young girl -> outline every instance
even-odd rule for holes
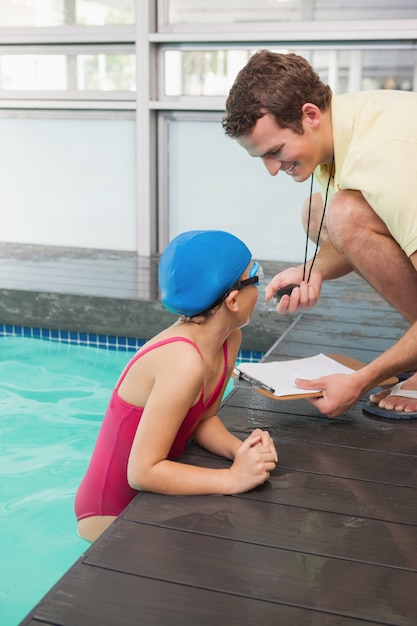
[[[260,267],[251,261],[251,253],[244,243],[225,231],[187,231],[171,241],[161,258],[159,266],[159,282],[163,305],[180,317],[175,323],[147,342],[130,361],[117,383],[101,426],[89,466],[76,494],[75,505],[79,534],[88,541],[93,542],[122,511],[140,490],[173,495],[217,494],[235,494],[250,490],[268,479],[278,460],[274,444],[268,432],[257,429],[243,442],[228,431],[217,415],[223,393],[233,370],[241,341],[241,327],[249,323],[257,298]],[[174,462],[184,451],[191,437],[208,451],[234,461],[228,469],[211,469]]]

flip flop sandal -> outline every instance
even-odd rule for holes
[[[410,372],[404,372],[397,375],[397,377],[399,380],[401,382],[409,378],[415,374],[417,372],[413,371],[408,371]]]
[[[413,412],[408,412],[384,409],[377,405],[379,404],[367,401],[362,410],[365,414],[390,419],[402,419],[400,420],[417,418],[417,411]],[[401,388],[404,381],[401,381],[393,387],[387,397],[392,396],[417,399],[417,390],[404,390]]]

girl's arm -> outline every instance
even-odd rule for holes
[[[230,469],[215,469],[192,466],[166,459],[181,423],[189,409],[197,400],[201,392],[203,376],[203,366],[200,358],[193,348],[181,351],[181,369],[179,373],[178,354],[173,358],[165,358],[160,367],[147,402],[132,445],[128,466],[128,482],[135,489],[174,495],[219,494],[231,494],[245,491],[265,482],[276,465],[275,456],[268,446],[258,445],[262,440],[262,435],[258,432],[253,434],[243,443],[232,441],[227,433],[227,444],[223,443],[236,458]]]
[[[234,435],[228,431],[217,415],[212,415],[201,421],[192,438],[203,448],[216,455],[233,460],[242,441]]]
[[[233,372],[241,343],[242,334],[240,330],[236,330],[230,336],[228,340],[228,369],[223,387],[216,401],[202,419],[194,434],[193,438],[198,444],[214,454],[230,459],[234,459],[238,450],[241,445],[241,440],[228,431],[217,415],[225,389]],[[260,443],[265,446],[269,446],[278,461],[278,457],[273,440],[267,432],[258,429],[256,433],[261,434],[261,439]]]
[[[214,454],[230,459],[234,459],[237,451],[241,444],[241,440],[236,437],[228,431],[217,415],[225,390],[233,372],[241,343],[242,337],[241,329],[236,329],[229,337],[227,341],[228,357],[228,368],[223,387],[219,394],[218,398],[202,418],[199,425],[194,433],[193,438],[199,445]]]
[[[148,466],[144,464],[138,468],[137,480],[134,474],[128,470],[129,480],[130,485],[135,489],[170,495],[230,495],[244,492],[254,488],[268,480],[270,473],[276,466],[277,456],[270,446],[262,443],[263,435],[262,431],[254,431],[237,449],[234,461],[231,467],[226,469],[215,469],[191,465],[165,459],[161,459]]]

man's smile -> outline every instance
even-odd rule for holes
[[[295,160],[294,162],[289,165],[285,167],[283,167],[280,169],[288,175],[292,176],[296,167],[297,163]]]

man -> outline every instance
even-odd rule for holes
[[[385,377],[417,366],[417,288],[417,195],[414,190],[417,178],[417,94],[386,90],[346,94],[334,96],[305,59],[295,54],[279,54],[264,50],[255,54],[238,75],[228,97],[223,125],[226,134],[234,138],[252,156],[262,159],[269,173],[274,176],[281,170],[298,182],[306,181],[313,173],[327,201],[326,214],[327,239],[321,245],[308,282],[303,281],[303,265],[288,269],[275,276],[265,290],[267,300],[271,299],[277,289],[291,283],[300,284],[291,294],[282,297],[277,307],[280,314],[316,305],[323,280],[334,279],[355,270],[414,326],[399,343],[357,374],[341,379],[331,377],[298,383],[304,388],[314,388],[319,381],[324,397],[312,402],[324,413],[334,417],[348,409],[364,393]],[[388,398],[386,391],[373,397],[370,411],[395,417],[417,416],[417,374],[404,381]],[[306,267],[308,277],[311,260]]]

